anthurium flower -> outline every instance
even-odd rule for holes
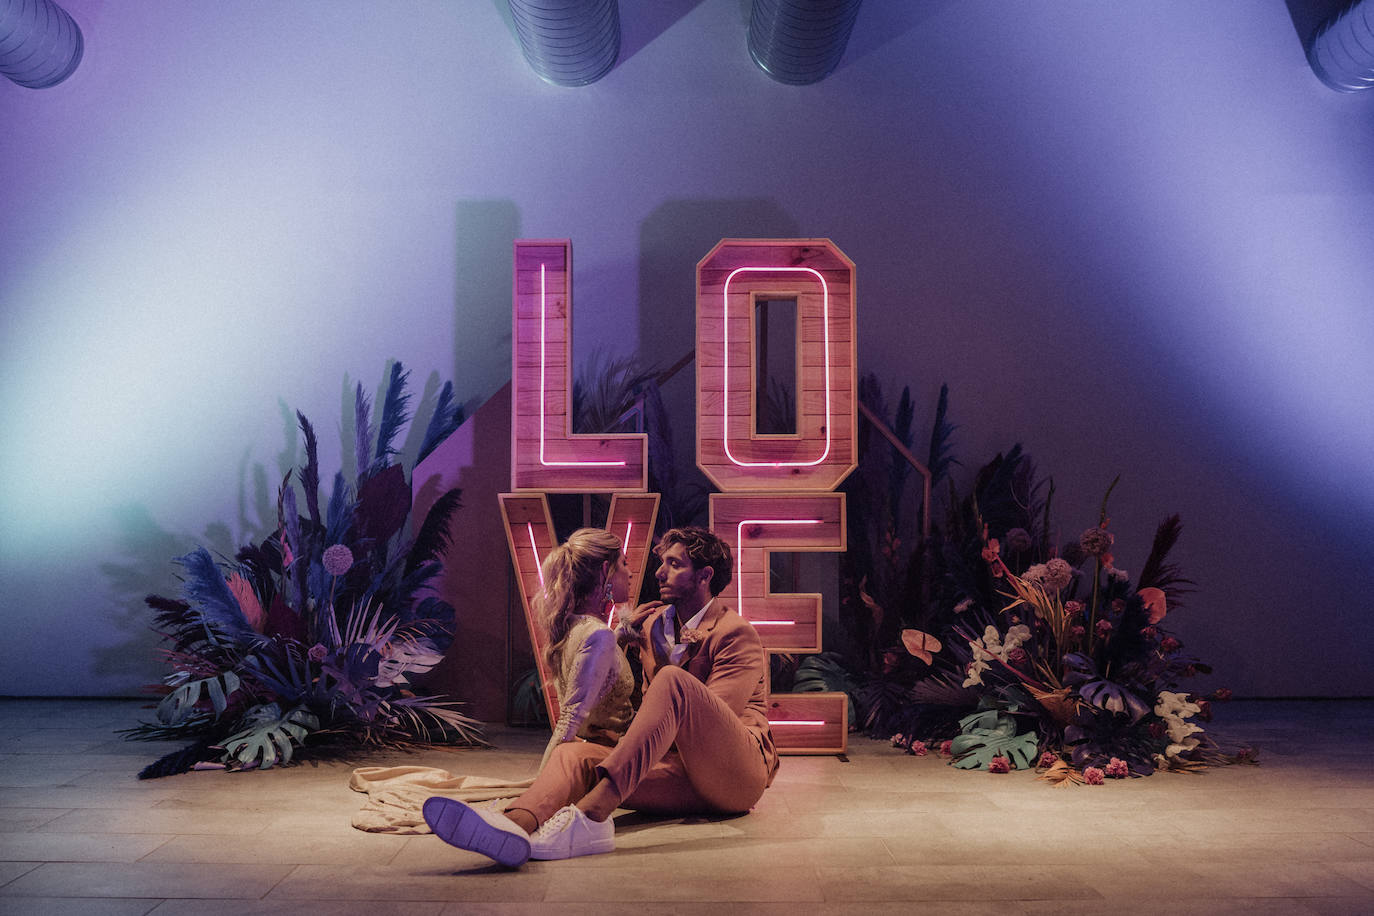
[[[943,645],[936,638],[918,629],[903,629],[901,636],[903,644],[910,654],[920,659],[927,665],[932,665],[934,654],[941,651]]]
[[[1165,593],[1161,589],[1154,587],[1139,588],[1137,593],[1149,615],[1148,622],[1152,625],[1159,623],[1165,616],[1167,612]]]

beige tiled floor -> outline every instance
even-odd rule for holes
[[[142,765],[172,747],[122,741],[114,732],[146,714],[133,702],[0,700],[0,914],[421,914],[556,912],[561,914],[676,913],[721,916],[724,912],[904,914],[919,906],[950,914],[1207,913],[1374,913],[1374,702],[1232,703],[1212,729],[1226,742],[1258,744],[1263,764],[1056,791],[1024,772],[1002,776],[953,770],[935,758],[910,758],[884,744],[853,737],[849,758],[786,758],[777,780],[753,813],[740,818],[667,820],[619,815],[616,853],[507,871],[428,836],[367,835],[349,826],[361,800],[345,783],[352,765],[400,762],[431,765],[457,772],[523,777],[536,767],[545,738],[537,732],[492,728],[497,750],[380,756],[255,773],[203,772],[141,783],[133,776]]]

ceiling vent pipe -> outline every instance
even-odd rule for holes
[[[83,55],[83,36],[77,24],[67,12],[51,0],[0,0],[0,72],[20,86],[37,89],[54,86],[66,79],[77,67]]]
[[[1374,3],[1369,0],[1358,0],[1338,15],[1334,16],[1319,28],[1308,48],[1308,60],[1316,75],[1328,86],[1338,91],[1353,92],[1374,87]]]
[[[617,0],[508,0],[524,56],[537,75],[546,81],[559,86],[571,87],[587,85],[601,78],[613,67],[618,57],[620,42],[620,26]]]
[[[775,80],[786,84],[801,85],[817,82],[829,75],[840,63],[862,0],[753,0],[748,35],[749,52],[757,66]]]

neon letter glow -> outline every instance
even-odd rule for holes
[[[644,491],[647,486],[647,436],[637,433],[573,435],[571,431],[571,331],[572,327],[571,246],[567,240],[517,240],[514,244],[512,363],[512,489],[548,492],[595,492]]]
[[[820,284],[822,292],[822,317],[824,365],[824,399],[825,403],[824,424],[825,445],[821,455],[809,461],[749,461],[738,458],[731,452],[729,424],[731,410],[724,411],[722,441],[727,458],[738,467],[811,467],[824,462],[829,455],[831,446],[831,379],[829,325],[829,290],[823,275],[815,269],[804,267],[738,267],[727,276],[722,292],[723,332],[723,349],[722,388],[726,393],[731,392],[729,355],[730,351],[730,323],[729,300],[731,281],[742,272],[793,273],[806,273],[812,275]]]
[[[697,461],[702,470],[721,490],[828,491],[838,486],[856,465],[853,264],[829,240],[726,240],[714,248],[697,266]],[[795,434],[760,434],[756,432],[755,342],[759,334],[753,307],[760,299],[796,300],[797,425]]]

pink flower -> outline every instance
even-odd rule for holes
[[[927,756],[930,751],[925,741],[918,740],[913,740],[910,745],[908,752],[913,755],[918,756]]]
[[[942,742],[939,748],[939,754],[942,756],[952,756],[952,740],[947,739]]]
[[[1206,699],[1198,699],[1194,701],[1199,708],[1198,717],[1204,721],[1212,721],[1213,715],[1211,702]]]
[[[1105,769],[1105,776],[1113,778],[1124,778],[1129,776],[1129,769],[1128,765],[1125,761],[1115,757],[1112,757]]]
[[[1083,772],[1084,782],[1089,785],[1100,785],[1104,784],[1105,773],[1101,768],[1095,767],[1088,767]]]
[[[1172,636],[1167,636],[1160,642],[1160,648],[1165,652],[1175,652],[1181,648],[1182,644],[1179,640]]]
[[[315,643],[308,651],[308,656],[312,661],[319,662],[324,660],[329,652],[323,644]]]
[[[683,627],[679,633],[679,642],[690,645],[701,642],[705,637],[704,631],[700,629]]]
[[[895,747],[905,746],[907,740],[905,736],[899,732],[891,736],[891,745]]]
[[[1167,727],[1163,721],[1155,720],[1150,723],[1147,730],[1151,737],[1157,739],[1162,738],[1167,732]]]
[[[1152,626],[1147,626],[1140,630],[1140,634],[1147,639],[1155,639],[1158,635],[1158,631],[1156,627]]]
[[[325,549],[322,559],[322,564],[326,572],[335,577],[344,575],[352,567],[354,560],[352,553],[346,545],[340,544],[335,544]]]
[[[1052,590],[1061,590],[1069,585],[1073,578],[1073,569],[1068,562],[1060,558],[1052,558],[1046,562],[1045,567],[1046,572],[1044,579],[1045,585]]]
[[[1228,688],[1222,687],[1213,692],[1212,698],[1214,701],[1223,702],[1229,701],[1232,697],[1232,691]]]
[[[1018,646],[1007,652],[1007,662],[1014,667],[1022,667],[1029,661],[1029,654],[1022,648]]]
[[[1064,603],[1064,607],[1066,614],[1070,617],[1082,614],[1085,608],[1083,602],[1076,600],[1070,600]]]
[[[1252,747],[1246,746],[1239,749],[1234,758],[1236,763],[1245,764],[1254,764],[1258,762],[1258,750]]]
[[[1009,773],[1011,768],[1009,759],[1001,755],[996,755],[990,761],[988,767],[990,773],[1004,774]]]
[[[1106,554],[1114,542],[1114,535],[1100,527],[1087,529],[1080,537],[1079,545],[1089,555],[1100,558]]]
[[[1098,620],[1095,627],[1097,638],[1105,639],[1110,635],[1113,630],[1113,626],[1110,620]]]
[[[1086,628],[1081,625],[1076,625],[1071,628],[1070,633],[1071,637],[1075,639],[1081,639],[1086,633]]]
[[[1059,755],[1051,751],[1045,751],[1040,756],[1037,763],[1037,768],[1047,768],[1052,766],[1057,763],[1060,759]]]
[[[984,561],[990,564],[997,564],[1000,559],[1000,552],[998,540],[994,538],[989,540],[982,550],[982,557]]]

